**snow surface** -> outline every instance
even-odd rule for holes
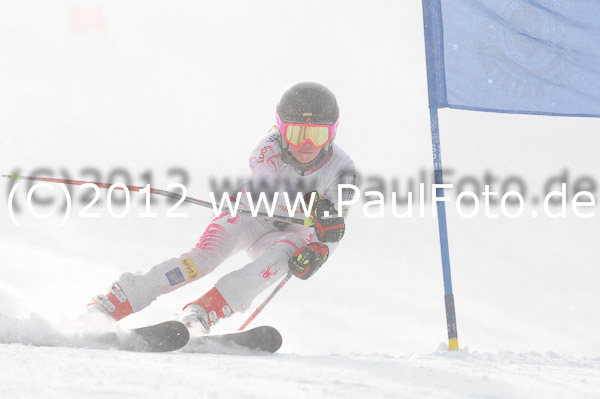
[[[598,215],[592,219],[532,217],[531,210],[540,210],[540,202],[527,205],[526,215],[518,219],[460,218],[452,205],[448,207],[450,249],[461,352],[446,352],[446,330],[436,217],[395,219],[388,204],[385,218],[367,219],[359,206],[352,211],[342,246],[319,273],[309,281],[292,280],[253,323],[277,326],[285,340],[277,355],[249,357],[195,355],[186,353],[158,354],[31,346],[17,343],[47,340],[70,324],[93,294],[100,293],[124,271],[140,271],[193,247],[211,211],[187,205],[188,218],[166,218],[167,203],[157,201],[158,219],[139,219],[141,196],[134,194],[132,212],[122,220],[110,217],[102,200],[97,219],[72,218],[61,228],[60,218],[38,219],[17,214],[21,227],[14,226],[7,212],[8,182],[0,182],[0,394],[12,398],[250,397],[567,398],[600,397],[599,236]],[[134,184],[143,184],[146,172],[153,173],[153,186],[164,188],[175,179],[167,173],[175,166],[189,171],[189,195],[207,200],[211,180],[247,176],[247,153],[273,122],[274,105],[283,89],[294,80],[321,80],[336,93],[342,112],[337,142],[354,158],[366,187],[398,179],[402,185],[432,167],[420,1],[288,1],[170,2],[75,0],[67,2],[21,1],[2,5],[0,17],[0,122],[0,172],[88,179],[96,178],[84,168],[98,168],[103,182],[119,167],[128,170]],[[525,181],[531,198],[540,194],[547,179],[567,173],[570,183],[586,175],[599,181],[599,120],[442,111],[440,117],[444,163],[449,183],[469,174],[482,181],[487,170],[503,180],[516,175]],[[190,300],[204,293],[220,276],[244,264],[248,258],[239,253],[201,282],[194,283],[156,301],[151,307],[119,323],[123,329],[164,320]],[[236,315],[215,327],[216,333],[237,328],[248,315]],[[42,192],[40,197],[61,198],[57,187],[55,193]],[[19,204],[27,202],[24,193],[18,193]]]
[[[131,354],[127,352],[1,345],[0,353],[3,362],[22,366],[5,368],[0,378],[3,387],[15,397],[53,397],[70,398],[93,397],[120,398],[142,397],[147,398],[264,398],[419,398],[423,397],[446,398],[598,398],[600,359],[577,359],[552,353],[469,353],[464,351],[449,353],[445,348],[433,353],[392,356],[377,354],[314,355],[282,354],[271,356],[232,356],[212,355],[192,356],[183,353],[161,354]]]

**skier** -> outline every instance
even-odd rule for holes
[[[314,226],[295,225],[243,215],[220,214],[211,219],[195,247],[179,256],[158,264],[145,273],[125,273],[111,285],[107,294],[95,296],[87,309],[109,315],[113,320],[119,320],[146,307],[159,296],[177,289],[210,273],[226,259],[241,250],[246,250],[252,261],[240,269],[224,276],[204,295],[186,305],[176,319],[207,333],[218,320],[248,309],[256,296],[290,272],[300,279],[308,279],[320,268],[339,244],[345,229],[344,218],[349,210],[344,206],[340,218],[335,205],[338,201],[338,184],[353,184],[355,177],[354,163],[340,147],[333,143],[338,125],[339,113],[338,104],[332,92],[320,83],[303,82],[292,85],[284,92],[276,108],[276,123],[250,155],[251,180],[239,189],[257,199],[261,191],[270,194],[287,192],[293,202],[298,192],[307,197],[313,192],[314,198],[311,214]],[[284,200],[280,195],[276,201],[275,214],[289,216]],[[349,202],[352,190],[343,191],[344,200]],[[243,195],[240,207],[248,207],[247,201]],[[303,211],[298,207],[296,215]]]

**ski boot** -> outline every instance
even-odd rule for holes
[[[220,319],[231,316],[233,312],[223,297],[217,289],[214,287],[201,297],[196,300],[185,305],[181,313],[176,316],[175,320],[182,322],[190,329],[197,330],[202,334],[209,334],[211,326],[214,326]]]

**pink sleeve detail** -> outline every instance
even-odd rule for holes
[[[273,135],[270,135],[260,141],[257,146],[252,152],[250,156],[249,163],[253,175],[259,175],[264,178],[270,175],[277,175],[281,167],[280,151]]]
[[[272,156],[268,158],[267,163],[271,164],[275,169],[277,172],[279,169],[279,164],[274,161],[274,159],[279,158],[280,158],[280,154],[275,154],[277,155],[272,155]]]

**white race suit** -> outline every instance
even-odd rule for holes
[[[146,307],[159,296],[177,289],[210,273],[226,259],[241,250],[246,250],[252,261],[243,267],[224,276],[216,283],[216,287],[234,312],[246,310],[258,294],[287,274],[289,258],[297,248],[317,239],[313,234],[313,228],[302,225],[286,225],[257,217],[237,214],[234,218],[229,212],[211,218],[195,247],[177,257],[172,258],[156,265],[144,273],[126,273],[120,276],[118,283],[130,302],[132,311],[136,312]],[[251,170],[251,181],[242,187],[241,192],[256,192],[257,186],[269,187],[269,191],[287,192],[292,206],[298,193],[304,194],[315,191],[330,200],[338,210],[338,184],[353,184],[355,180],[355,164],[340,147],[333,143],[329,159],[318,169],[304,173],[281,161],[281,150],[277,140],[277,130],[273,129],[259,143],[252,153],[249,161]],[[275,204],[275,214],[290,217],[284,197],[279,195]],[[248,207],[247,198],[241,195],[240,208]],[[339,243],[327,243],[330,255]],[[304,218],[303,210],[299,205],[295,217]],[[347,202],[351,197],[351,190],[342,192]],[[267,203],[272,206],[272,196]],[[345,206],[342,213],[348,213]],[[257,195],[253,195],[255,205]]]

